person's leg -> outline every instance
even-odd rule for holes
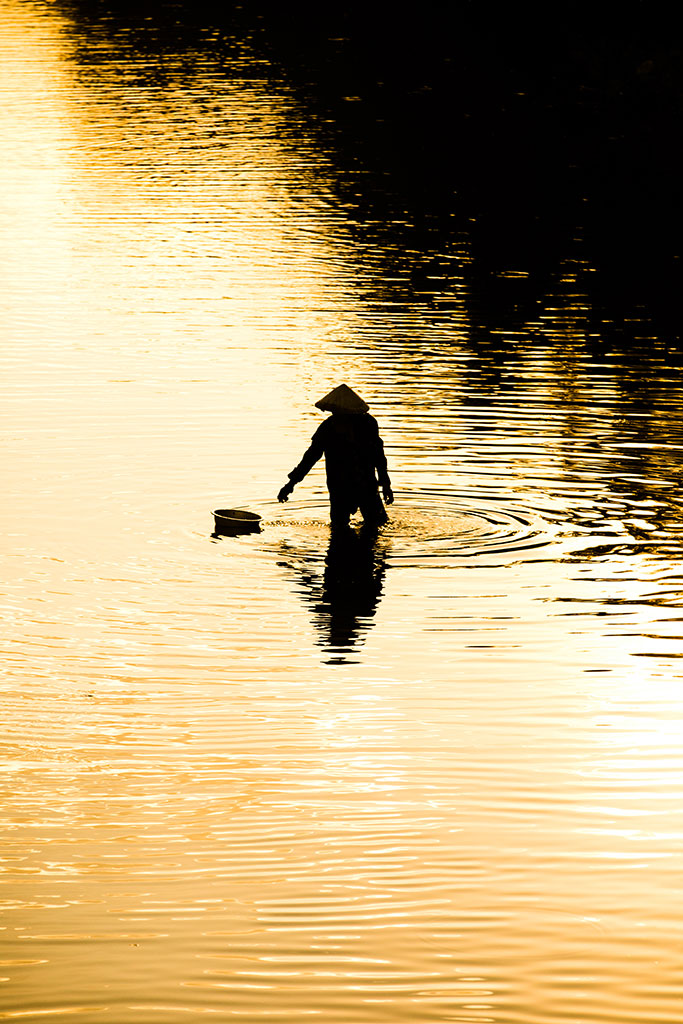
[[[336,497],[330,495],[330,517],[332,530],[336,531],[348,529],[350,516],[353,510],[349,507],[348,503]]]
[[[384,505],[377,491],[376,490],[364,497],[360,504],[360,510],[363,517],[364,523],[370,526],[377,526],[386,523],[388,520]]]

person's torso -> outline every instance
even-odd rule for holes
[[[376,421],[369,414],[334,414],[322,424],[320,430],[323,449],[325,456],[328,484],[336,485],[361,486],[375,483],[375,467],[377,438],[378,434]]]

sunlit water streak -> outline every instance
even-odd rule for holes
[[[681,380],[675,366],[586,346],[580,258],[574,253],[535,324],[478,341],[468,306],[469,248],[464,227],[440,239],[441,291],[408,284],[426,254],[405,244],[412,212],[374,226],[340,195],[333,151],[293,89],[242,43],[206,28],[189,47],[159,42],[152,22],[133,38],[124,21],[72,22],[53,4],[5,3],[2,10],[8,57],[0,73],[4,290],[2,441],[7,483],[0,509],[3,537],[3,812],[0,1019],[146,1022],[184,1019],[397,1022],[679,1024],[681,1013],[679,885],[683,844],[680,678]],[[280,506],[274,497],[320,421],[312,403],[342,377],[359,388],[380,421],[397,498],[388,523],[370,545],[358,537],[340,551],[331,541],[321,466]],[[213,538],[212,508],[244,507],[263,515],[261,534]],[[369,232],[382,229],[383,246],[368,247]]]

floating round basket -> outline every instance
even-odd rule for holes
[[[213,512],[216,535],[236,535],[260,532],[261,516],[247,511],[235,509],[218,509]]]

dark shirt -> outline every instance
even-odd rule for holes
[[[376,493],[378,484],[383,487],[390,487],[383,444],[379,434],[377,421],[369,414],[345,414],[335,413],[325,420],[315,432],[311,444],[299,464],[288,476],[294,485],[302,480],[323,454],[325,455],[327,485],[332,497],[344,497],[357,501],[371,493]]]

